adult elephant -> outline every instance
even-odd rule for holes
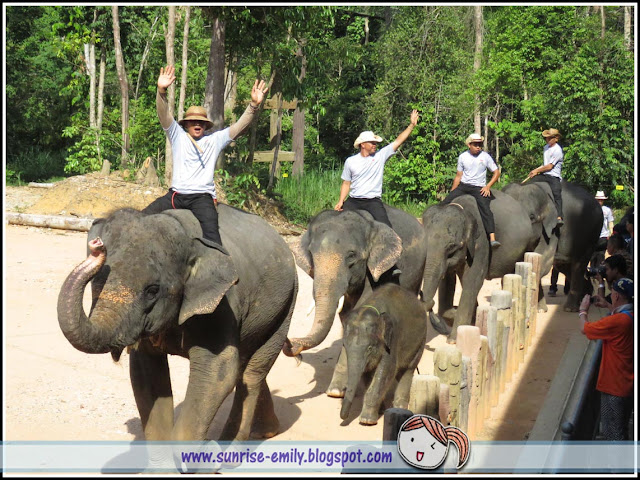
[[[58,297],[58,321],[64,335],[75,348],[87,353],[110,353],[117,361],[124,348],[129,346],[131,383],[147,440],[203,440],[220,405],[235,388],[234,402],[221,439],[245,440],[251,437],[269,437],[277,434],[279,426],[266,378],[286,339],[298,289],[295,262],[288,247],[275,230],[259,217],[220,203],[219,208],[220,233],[229,256],[203,238],[199,223],[189,210],[175,210],[149,215],[130,209],[118,210],[107,218],[96,220],[88,233],[90,254],[65,280]],[[184,401],[174,424],[173,402],[167,354],[179,355],[190,359],[189,383]],[[88,319],[82,306],[83,290],[91,279],[93,304]]]
[[[515,263],[522,260],[526,251],[533,251],[537,242],[528,216],[520,204],[511,197],[499,191],[492,191],[494,198],[490,205],[495,219],[496,237],[502,243],[498,249],[491,249],[488,237],[485,232],[475,198],[469,195],[462,195],[449,204],[439,204],[428,207],[422,215],[426,256],[424,272],[423,299],[432,324],[439,333],[448,335],[448,343],[456,343],[457,326],[470,324],[474,317],[477,304],[477,297],[485,279],[499,278],[514,271]],[[458,307],[452,307],[456,285],[456,277],[460,279],[462,290]],[[438,314],[433,313],[435,291],[438,290]],[[444,319],[454,323],[451,329]]]
[[[295,356],[301,352],[319,345],[326,337],[333,323],[339,299],[344,295],[344,305],[339,315],[343,323],[349,312],[378,285],[390,279],[390,268],[395,265],[402,271],[397,280],[401,286],[418,295],[421,286],[425,255],[422,245],[423,230],[418,220],[404,211],[384,205],[393,228],[374,220],[369,213],[361,210],[345,211],[326,210],[317,214],[310,222],[307,230],[298,243],[292,247],[297,264],[314,280],[313,293],[316,306],[314,321],[311,331],[307,336],[289,340],[283,350],[286,355]],[[346,356],[343,347],[327,394],[334,397],[343,397],[346,386]]]
[[[516,199],[528,213],[534,232],[540,236],[540,248],[554,249],[552,237],[558,236],[557,245],[552,262],[553,266],[565,276],[570,285],[566,301],[563,307],[565,311],[578,311],[583,296],[591,291],[591,285],[585,277],[586,268],[597,245],[603,222],[603,215],[600,205],[588,191],[578,185],[563,180],[561,184],[564,225],[555,228],[557,215],[550,187],[545,181],[528,184],[511,183],[501,190]],[[542,276],[549,272],[545,265]]]

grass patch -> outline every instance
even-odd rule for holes
[[[64,173],[65,158],[63,153],[54,153],[40,150],[34,147],[30,147],[27,151],[11,156],[7,159],[6,172],[6,184],[13,186],[20,186],[28,184],[30,182],[50,182],[65,178]]]

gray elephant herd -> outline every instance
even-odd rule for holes
[[[600,204],[583,188],[563,181],[564,226],[556,226],[557,215],[550,189],[543,183],[526,185],[512,184],[495,193],[491,205],[502,247],[491,250],[473,197],[466,195],[447,205],[433,205],[425,210],[421,221],[401,210],[385,205],[393,230],[362,211],[324,211],[313,217],[297,245],[291,248],[263,218],[223,204],[219,205],[220,233],[228,255],[202,238],[199,223],[189,210],[171,210],[152,215],[125,208],[94,222],[88,234],[88,257],[66,278],[58,297],[58,320],[63,334],[74,347],[86,353],[110,353],[116,361],[126,348],[130,356],[130,377],[146,440],[203,441],[222,402],[235,389],[232,407],[220,439],[227,440],[274,437],[280,429],[266,377],[281,351],[292,357],[323,342],[331,328],[341,296],[345,300],[339,316],[343,325],[343,347],[326,394],[344,399],[340,416],[347,418],[360,378],[368,383],[359,422],[377,424],[385,395],[393,393],[393,406],[407,408],[411,379],[424,348],[428,323],[454,343],[458,326],[472,323],[482,281],[511,273],[527,251],[541,253],[543,277],[555,265],[571,282],[564,310],[575,311],[589,286],[583,275],[599,236],[603,220]],[[316,307],[312,330],[304,338],[287,338],[298,290],[296,264],[313,279],[313,294]],[[168,358],[170,353],[190,360],[189,381],[185,398],[175,421]],[[85,288],[91,280],[92,302],[88,316],[81,304]],[[457,309],[453,305],[456,277],[463,288]],[[542,289],[538,308],[546,309]],[[438,290],[438,313],[433,311]],[[397,267],[400,276],[390,274]]]

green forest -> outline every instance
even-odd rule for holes
[[[256,77],[269,83],[270,108],[265,101],[251,131],[226,149],[221,174],[230,190],[256,189],[271,192],[294,190],[297,203],[307,197],[297,189],[306,178],[329,185],[316,208],[330,208],[337,202],[344,159],[355,153],[352,142],[362,130],[372,130],[389,143],[408,125],[412,108],[421,113],[417,128],[386,167],[383,200],[394,205],[412,205],[419,210],[444,198],[451,187],[458,155],[465,150],[464,140],[473,131],[485,136],[485,148],[503,169],[497,188],[525,178],[530,170],[543,164],[543,129],[558,128],[564,153],[563,178],[583,185],[588,191],[605,190],[613,207],[623,208],[634,203],[635,111],[634,7],[609,5],[551,6],[455,6],[438,4],[425,6],[156,6],[5,6],[6,102],[6,181],[13,184],[89,173],[106,168],[134,172],[151,156],[164,186],[170,169],[164,133],[157,119],[155,103],[157,77],[161,67],[175,64],[177,80],[168,94],[177,120],[190,105],[205,105],[218,129],[236,120],[245,109]],[[254,162],[255,152],[272,150],[295,153],[295,162],[282,162],[277,177],[270,162]]]

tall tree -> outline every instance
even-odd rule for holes
[[[206,84],[204,107],[206,109],[213,124],[213,130],[217,131],[224,128],[224,103],[225,81],[225,21],[217,15],[212,18],[212,27],[211,42]],[[222,162],[224,158],[222,151],[216,163],[216,170],[222,166]]]
[[[184,6],[185,13],[184,18],[182,51],[181,64],[181,81],[179,97],[178,118],[179,120],[183,118],[186,94],[187,74],[188,47],[189,33],[189,26],[191,14],[191,6]]]
[[[475,41],[475,46],[473,70],[475,74],[481,69],[483,38],[483,6],[474,6],[474,19]],[[474,131],[480,134],[481,128],[481,108],[479,96],[476,92],[474,104]],[[485,149],[487,140],[485,137]]]
[[[121,94],[121,133],[122,137],[121,156],[121,169],[128,167],[128,154],[130,143],[128,130],[129,126],[129,87],[120,38],[120,30],[118,6],[112,6],[113,28],[116,63]]]

